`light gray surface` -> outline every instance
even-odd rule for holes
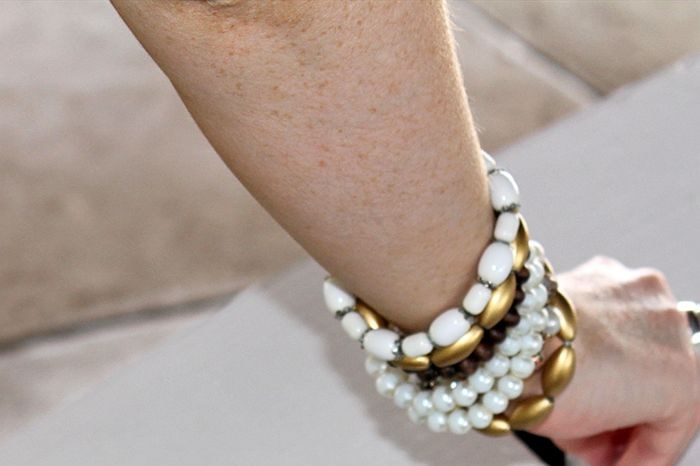
[[[395,464],[410,465],[521,465],[537,463],[513,440],[489,439],[474,434],[463,438],[431,434],[410,424],[398,410],[374,393],[368,378],[363,373],[361,351],[349,342],[322,304],[320,283],[325,272],[309,260],[272,281],[249,288],[234,299],[227,309],[188,333],[169,342],[78,403],[49,416],[6,443],[0,451],[0,464],[16,466],[133,465],[247,465],[251,464],[320,465]],[[567,268],[595,253],[605,252],[633,265],[655,265],[667,273],[679,297],[698,297],[696,265],[700,255],[697,237],[700,230],[700,199],[697,189],[700,164],[696,148],[700,146],[700,67],[697,63],[688,69],[670,71],[507,151],[499,160],[513,171],[523,190],[527,217],[534,237],[543,242],[557,269]],[[696,444],[683,465],[698,464],[700,447]],[[566,221],[553,221],[560,214]]]

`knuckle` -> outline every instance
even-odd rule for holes
[[[640,285],[653,290],[669,290],[669,285],[666,276],[658,269],[650,267],[643,267],[636,270],[636,280]]]

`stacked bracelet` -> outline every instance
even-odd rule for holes
[[[491,204],[497,215],[491,243],[484,250],[478,264],[478,279],[471,287],[459,307],[448,309],[436,317],[426,331],[406,334],[349,291],[335,278],[327,277],[324,282],[324,295],[327,307],[339,319],[346,333],[369,353],[365,366],[381,395],[393,398],[396,405],[407,410],[409,416],[415,423],[425,423],[433,431],[450,431],[461,435],[472,428],[495,435],[530,427],[544,419],[552,411],[554,398],[563,390],[572,378],[575,366],[575,355],[571,343],[575,337],[576,315],[573,306],[556,284],[553,270],[540,243],[530,239],[524,218],[519,212],[519,190],[512,176],[497,166],[491,157],[482,152],[489,180]],[[536,372],[540,373],[543,394],[522,398],[524,382]],[[564,342],[545,362],[541,356],[545,339],[557,336]]]

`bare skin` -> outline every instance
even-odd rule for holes
[[[112,0],[120,15],[172,82],[205,135],[236,176],[258,201],[324,268],[387,317],[407,330],[422,328],[440,312],[459,303],[474,277],[479,255],[490,239],[493,222],[478,144],[463,87],[442,0],[411,2],[394,0],[350,2],[310,0],[271,1],[225,0],[207,2],[172,0]],[[653,466],[672,465],[698,427],[698,366],[690,347],[684,317],[672,310],[676,303],[662,275],[652,269],[629,269],[611,259],[597,259],[558,278],[579,309],[581,327],[575,344],[580,365],[572,384],[559,398],[553,415],[533,431],[550,436],[559,444],[596,465]]]

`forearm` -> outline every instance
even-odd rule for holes
[[[171,80],[209,141],[252,195],[325,269],[386,316],[410,329],[422,326],[443,309],[458,304],[474,278],[479,255],[490,239],[493,217],[489,205],[486,181],[441,2],[342,2],[302,1],[271,3],[232,2],[233,6],[181,1],[140,2],[121,0],[114,2],[121,15]]]

